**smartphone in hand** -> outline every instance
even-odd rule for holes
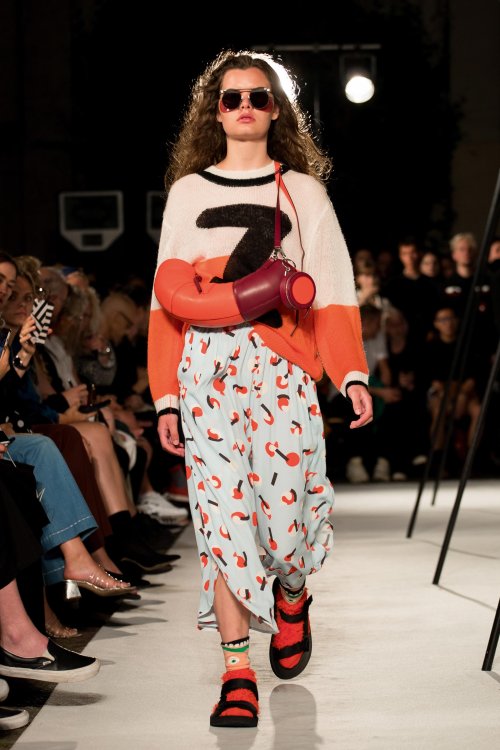
[[[88,405],[83,405],[79,407],[79,411],[84,414],[98,411],[98,410],[110,405],[111,401],[112,400],[109,399],[96,403]]]
[[[45,300],[41,299],[36,299],[33,305],[32,314],[35,320],[36,328],[31,338],[31,343],[36,344],[44,344],[47,337],[54,308],[54,306]]]
[[[5,445],[7,446],[15,440],[15,436],[9,436],[2,430],[0,430],[0,445]]]

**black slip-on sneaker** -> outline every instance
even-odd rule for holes
[[[100,663],[96,658],[82,655],[64,648],[49,639],[46,651],[39,657],[29,658],[17,656],[0,647],[0,675],[8,677],[58,683],[83,681],[95,675],[99,671]]]

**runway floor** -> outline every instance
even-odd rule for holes
[[[260,717],[258,729],[210,729],[208,717],[218,697],[223,663],[217,633],[197,630],[195,621],[200,577],[192,527],[188,526],[172,547],[183,556],[172,572],[149,578],[155,585],[143,590],[141,600],[118,610],[99,627],[83,651],[103,661],[99,675],[83,683],[57,686],[26,728],[13,733],[15,750],[274,750],[402,750],[479,750],[500,747],[500,647],[490,672],[481,670],[500,594],[500,481],[472,481],[467,485],[439,584],[432,584],[458,483],[442,482],[435,506],[430,505],[430,489],[425,490],[412,538],[405,537],[418,485],[337,486],[334,516],[337,543],[322,571],[308,579],[314,599],[310,614],[315,648],[307,670],[295,680],[280,683],[268,665],[269,635],[251,633],[251,662],[259,677]],[[0,748],[9,747],[6,733],[0,739]]]

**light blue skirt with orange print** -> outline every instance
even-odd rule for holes
[[[277,576],[289,588],[299,588],[306,576],[319,570],[333,546],[333,530],[330,519],[334,501],[334,490],[326,474],[325,446],[322,420],[315,383],[302,369],[279,356],[267,347],[251,325],[243,324],[232,328],[214,329],[190,327],[186,333],[182,360],[179,366],[180,406],[186,449],[185,457],[191,508],[202,574],[198,627],[217,628],[213,605],[215,582],[220,571],[234,596],[251,612],[250,627],[268,633],[277,632],[270,578]]]

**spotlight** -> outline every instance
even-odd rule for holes
[[[350,54],[342,54],[340,58],[340,69],[341,79],[345,87],[345,93],[348,100],[354,103],[359,104],[367,102],[373,97],[375,90],[374,82],[375,76],[375,59],[374,55],[368,54],[348,53]]]

